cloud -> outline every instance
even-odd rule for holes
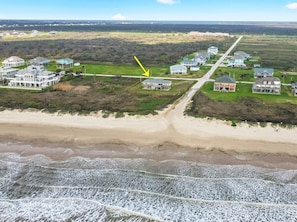
[[[288,4],[287,3],[286,8],[291,9],[297,9],[297,3],[290,3],[292,4]]]
[[[112,15],[112,19],[117,20],[126,20],[126,16],[123,15],[119,13],[117,14],[113,16]]]
[[[157,2],[164,4],[174,4],[177,2],[174,0],[157,0]]]

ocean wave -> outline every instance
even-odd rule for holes
[[[54,161],[44,155],[36,155],[24,157],[14,153],[2,153],[0,157],[0,210],[1,218],[20,218],[31,221],[38,221],[39,215],[52,221],[51,215],[61,214],[61,218],[57,217],[55,221],[63,221],[70,218],[76,221],[90,220],[101,221],[109,221],[101,215],[112,215],[112,221],[217,221],[221,220],[236,221],[249,221],[253,220],[272,221],[294,221],[297,217],[297,170],[272,169],[245,165],[218,165],[204,164],[188,161],[171,160],[158,162],[153,160],[143,159],[96,158],[92,159],[77,157],[61,161]],[[119,212],[120,216],[116,218],[112,212]],[[96,205],[98,210],[94,210]]]

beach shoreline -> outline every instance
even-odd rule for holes
[[[246,164],[293,169],[297,169],[297,147],[296,128],[289,129],[281,128],[277,130],[270,125],[265,127],[257,126],[251,126],[243,123],[233,128],[229,122],[214,120],[210,120],[187,117],[173,119],[165,118],[162,114],[154,116],[128,116],[121,118],[110,117],[106,119],[99,115],[81,116],[77,115],[23,111],[7,111],[0,112],[0,132],[1,152],[14,152],[26,155],[43,154],[57,160],[77,156],[89,158],[97,158],[101,157],[112,158],[147,158],[159,161],[170,159],[177,159],[191,161],[200,161],[213,164]],[[17,145],[18,144],[26,145],[24,149]],[[3,144],[11,144],[6,146]]]

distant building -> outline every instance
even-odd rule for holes
[[[194,59],[196,60],[198,65],[205,65],[206,63],[210,58],[210,54],[207,52],[201,52],[197,53],[197,54]]]
[[[46,58],[41,57],[37,57],[35,58],[30,60],[29,63],[30,65],[41,66],[41,65],[45,66],[49,64],[50,62],[50,60]]]
[[[171,88],[172,82],[167,80],[161,79],[146,79],[142,82],[143,88],[143,89],[150,90],[169,90]]]
[[[234,51],[234,56],[239,56],[243,57],[244,60],[247,60],[251,58],[251,55],[243,51],[236,51],[235,53]]]
[[[197,66],[198,64],[197,60],[193,59],[195,58],[191,59],[187,58],[183,58],[182,63],[181,61],[181,65],[188,67]]]
[[[11,68],[23,66],[25,65],[25,60],[19,57],[15,56],[12,56],[6,59],[2,62],[2,66],[5,68]]]
[[[218,47],[212,46],[208,48],[207,52],[211,55],[217,55],[219,50]]]
[[[199,71],[200,69],[200,67],[198,66],[191,66],[190,69],[190,71]]]
[[[262,78],[257,80],[253,85],[252,92],[255,93],[273,94],[280,94],[281,88],[281,82],[279,78],[273,77],[264,77]]]
[[[29,88],[42,88],[47,87],[53,85],[58,82],[59,82],[60,79],[52,72],[45,70],[43,66],[29,66],[26,68],[18,71],[14,78],[12,78],[8,84],[8,85],[12,87]]]
[[[56,61],[57,68],[64,69],[68,69],[73,67],[73,60],[69,58],[66,58],[57,60]]]
[[[177,65],[170,66],[170,73],[173,74],[187,74],[187,67],[183,65],[175,64]]]
[[[274,73],[274,69],[272,68],[254,68],[254,78],[272,77],[273,77]]]
[[[244,62],[245,62],[245,58],[242,56],[238,55],[236,56],[235,56],[231,59],[228,60],[228,62],[227,66],[232,67],[244,67],[246,66]]]
[[[213,89],[214,91],[227,92],[235,92],[236,90],[236,80],[228,76],[222,76],[218,78],[217,78],[214,83],[214,87]]]

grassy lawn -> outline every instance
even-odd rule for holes
[[[123,75],[140,76],[143,74],[143,70],[136,64],[135,66],[127,65],[114,65],[94,64],[82,64],[80,65],[67,70],[69,71],[78,72],[83,72],[84,74],[84,66],[86,69],[86,73],[91,74],[111,74],[116,75],[118,74]],[[192,71],[188,70],[188,74],[184,75],[171,75],[170,72],[169,67],[146,67],[145,65],[145,68],[150,70],[150,73],[151,77],[162,77],[167,78],[165,77],[186,78],[199,78],[206,74],[210,67],[205,66],[201,66],[199,71]],[[54,71],[54,73],[57,69],[56,65],[53,61],[46,68],[47,70]]]

